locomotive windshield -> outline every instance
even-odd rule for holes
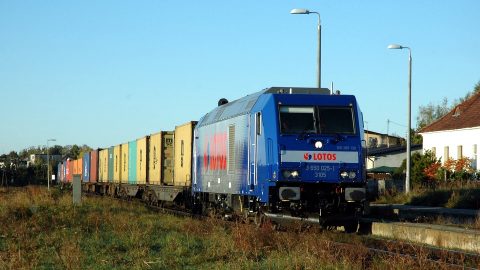
[[[315,116],[315,112],[314,107],[302,107],[280,106],[280,116],[281,132],[286,134],[305,133],[316,133]]]
[[[317,133],[316,134],[355,134],[352,110],[350,107],[316,107],[280,106],[280,121],[281,133],[286,134]]]
[[[342,108],[337,108],[319,107],[318,111],[320,122],[320,133],[325,134],[354,134],[354,129],[352,112],[351,108],[346,107]]]

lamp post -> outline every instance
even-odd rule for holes
[[[52,141],[52,142],[57,140],[55,139],[48,139],[47,142],[47,188],[49,191],[50,185],[50,170],[49,153],[49,142]]]
[[[317,14],[318,16],[318,48],[317,67],[317,87],[321,89],[321,24],[320,15],[319,13],[314,11],[310,11],[307,9],[292,9],[289,14],[295,14],[293,15],[300,14]]]
[[[412,69],[412,62],[411,49],[408,47],[396,44],[390,44],[387,49],[408,49],[409,51],[409,70],[408,77],[409,75],[408,82],[408,120],[407,129],[408,127],[407,134],[407,146],[406,153],[407,151],[406,166],[406,173],[405,192],[408,193],[410,192],[410,179],[411,165],[410,161],[411,157],[411,91]]]

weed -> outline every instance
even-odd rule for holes
[[[0,228],[0,269],[182,269],[379,269],[433,269],[420,258],[419,263],[400,257],[370,255],[359,237],[353,235],[339,234],[309,230],[299,224],[293,224],[298,229],[287,232],[276,231],[268,224],[259,228],[241,223],[232,224],[209,218],[202,220],[183,218],[151,212],[143,205],[115,200],[110,198],[84,198],[82,205],[73,207],[70,193],[33,187],[21,189],[11,189],[7,192],[0,192],[0,218],[2,222]],[[351,244],[343,246],[336,245],[333,241],[343,241]]]

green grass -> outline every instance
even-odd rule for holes
[[[394,266],[390,269],[403,269],[404,265],[411,269],[415,269],[416,262],[406,262],[401,258],[376,258],[366,257],[366,250],[358,236],[354,235],[323,233],[314,230],[305,232],[277,232],[267,226],[260,228],[245,224],[224,223],[215,219],[198,220],[155,213],[137,203],[130,203],[109,198],[92,197],[85,198],[80,206],[72,206],[71,201],[71,194],[53,190],[49,193],[43,188],[29,187],[24,189],[0,189],[0,269],[366,269],[384,269],[384,266]],[[331,245],[331,239],[347,241],[354,244],[352,247],[340,248]]]

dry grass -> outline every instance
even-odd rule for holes
[[[429,264],[424,260],[415,261],[399,256],[382,256],[369,254],[361,239],[355,235],[338,234],[313,230],[302,230],[300,225],[298,231],[284,232],[274,231],[271,226],[264,226],[258,229],[250,225],[225,223],[216,219],[197,220],[153,213],[141,205],[104,198],[85,198],[81,206],[71,206],[71,195],[53,189],[50,194],[43,188],[30,187],[23,189],[0,190],[0,269],[368,269],[443,269]],[[338,245],[333,242],[340,240],[350,245]]]

